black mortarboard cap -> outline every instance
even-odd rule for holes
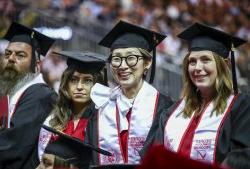
[[[92,159],[92,151],[95,151],[102,154],[109,156],[112,154],[109,152],[93,146],[89,144],[83,143],[83,141],[65,134],[50,127],[43,125],[42,127],[47,130],[53,133],[58,135],[59,137],[56,141],[49,143],[45,150],[46,153],[53,154],[58,156],[66,160],[70,163],[71,163],[80,168],[88,168],[89,164]]]
[[[10,41],[11,42],[23,42],[28,44],[32,46],[32,61],[31,68],[34,73],[35,61],[36,58],[34,58],[35,54],[34,50],[38,52],[38,58],[41,53],[44,57],[45,56],[49,49],[55,41],[55,40],[42,34],[35,30],[27,27],[13,21],[7,32],[3,38]]]
[[[66,57],[67,57],[67,63],[68,67],[73,67],[80,70],[87,71],[92,71],[97,72],[101,71],[104,67],[106,63],[107,57],[103,55],[97,53],[89,52],[71,51],[61,51],[59,52],[54,52],[52,53],[60,55]]]
[[[219,30],[200,23],[195,23],[183,31],[177,36],[180,38],[189,41],[190,45],[190,51],[194,51],[207,50],[214,52],[225,58],[227,58],[232,48],[232,43],[234,47],[237,47],[245,43],[246,41],[240,38],[232,36],[224,32]]]
[[[104,68],[106,64],[107,58],[106,56],[96,53],[92,52],[88,52],[72,51],[62,51],[58,52],[54,52],[52,53],[60,55],[66,57],[67,57],[67,63],[68,67],[75,69],[80,72],[91,73],[100,72],[103,68],[104,78],[104,84],[107,85],[107,72],[106,68]]]
[[[132,47],[141,48],[146,50],[150,52],[153,51],[153,57],[152,70],[151,74],[150,81],[152,84],[154,77],[156,56],[156,47],[160,42],[166,38],[166,35],[161,34],[132,24],[124,21],[119,21],[114,27],[98,44],[108,48],[112,50],[119,48],[127,48]]]
[[[110,164],[108,165],[102,165],[90,166],[90,169],[135,169],[140,165],[136,164]]]
[[[140,27],[124,21],[119,21],[114,27],[99,43],[99,44],[112,50],[118,48],[125,48],[132,47],[141,48],[145,49],[150,52],[164,39],[166,38],[166,36],[162,34]]]
[[[200,23],[194,23],[194,24],[187,28],[178,35],[179,38],[186,40],[189,42],[189,50],[191,51],[195,51],[208,50],[216,53],[221,56],[221,57],[226,58],[228,57],[230,52],[231,52],[231,61],[234,89],[235,93],[239,92],[238,91],[237,86],[237,82],[235,70],[235,68],[234,51],[233,53],[234,48],[239,46],[245,43],[246,41],[240,38],[232,36],[229,34],[219,30]]]
[[[8,40],[11,42],[23,42],[27,43],[31,45],[32,42],[30,41],[33,39],[38,42],[37,46],[40,50],[40,55],[41,53],[44,57],[45,56],[51,46],[54,42],[55,40],[42,34],[35,30],[27,27],[15,22],[13,22],[9,28],[5,36],[4,35],[4,39]]]

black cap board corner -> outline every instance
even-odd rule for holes
[[[102,154],[109,156],[112,154],[109,152],[99,148],[95,147],[92,145],[84,143],[79,139],[70,136],[66,134],[56,130],[48,126],[44,125],[41,127],[59,136],[59,138],[52,142],[48,144],[48,145],[45,150],[45,153],[53,154],[58,156],[81,168],[88,166],[89,166],[92,156],[92,151],[95,151]]]

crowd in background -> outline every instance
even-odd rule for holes
[[[250,41],[250,0],[185,0],[187,1],[179,0],[42,0],[32,1],[34,0],[0,0],[0,36],[2,36],[13,19],[21,22],[27,25],[32,25],[35,19],[37,14],[29,12],[27,9],[36,9],[59,18],[65,18],[73,21],[80,25],[85,23],[86,19],[111,27],[116,22],[121,19],[128,21],[135,24],[140,25],[165,34],[168,36],[164,42],[159,45],[158,50],[158,64],[163,64],[167,62],[181,67],[181,62],[187,49],[186,44],[181,41],[176,36],[183,28],[197,21],[216,27],[234,35],[238,36]],[[242,86],[248,86],[250,83],[250,45],[248,43],[239,48],[236,54],[236,58],[238,69],[239,84]],[[52,56],[46,58],[51,61],[45,61],[47,66],[43,66],[44,70],[48,75],[50,71],[57,69],[58,64],[58,70],[63,70],[63,60],[59,61]],[[60,73],[56,73],[55,77],[48,77],[52,79],[60,78]],[[48,68],[49,63],[55,68]],[[62,61],[62,65],[57,63]],[[0,44],[0,50],[2,48]]]

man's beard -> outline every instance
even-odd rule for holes
[[[8,81],[18,79],[16,78],[20,77],[21,74],[25,74],[22,72],[18,72],[18,70],[17,70],[15,65],[11,63],[8,63],[5,67],[1,66],[0,70],[1,74],[0,72],[1,76],[1,79]],[[3,64],[2,62],[1,60],[1,64]]]
[[[18,88],[20,89],[27,81],[31,80],[34,76],[34,74],[33,73],[25,72],[18,72],[15,67],[16,66],[11,65],[7,65],[4,69],[1,70],[0,77],[0,96],[9,94],[16,90]]]

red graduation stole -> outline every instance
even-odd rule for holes
[[[128,140],[128,130],[123,130],[122,132],[121,130],[120,136],[122,151],[122,153],[124,157],[126,164],[128,161],[127,152],[128,146],[127,148],[128,144],[127,146],[128,142],[127,144]],[[130,123],[131,112],[132,108],[130,108],[129,111],[126,116],[128,123]]]
[[[2,96],[0,99],[0,129],[5,128],[7,128],[8,124],[8,96]]]

